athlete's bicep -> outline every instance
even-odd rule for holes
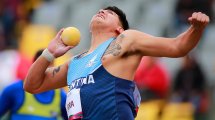
[[[126,33],[125,31],[125,36],[127,35],[132,42],[131,46],[132,50],[136,51],[144,56],[148,56],[165,57],[177,57],[178,55],[178,50],[176,46],[177,43],[175,38],[170,38],[158,37],[152,36],[148,34],[138,31],[134,30],[130,30]]]
[[[46,72],[44,73],[46,74],[44,80],[44,81],[40,87],[40,89],[39,87],[36,91],[36,93],[39,92],[45,91],[53,89],[61,88],[66,86],[67,84],[67,74],[68,66],[68,62],[60,66],[55,67],[51,67],[47,68]]]

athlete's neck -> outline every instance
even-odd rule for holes
[[[117,37],[116,33],[110,32],[90,32],[92,33],[91,36],[92,34],[91,39],[91,45],[89,50],[88,53],[90,53],[99,46],[99,45],[107,40],[112,37]]]

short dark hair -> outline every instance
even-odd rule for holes
[[[125,14],[122,10],[115,6],[109,6],[103,9],[106,10],[110,10],[116,13],[119,17],[120,22],[121,22],[123,29],[125,30],[129,29],[129,23],[128,22]]]

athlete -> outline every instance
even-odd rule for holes
[[[4,119],[2,117],[8,116],[8,119],[13,120],[58,120],[62,119],[67,120],[68,119],[66,109],[65,110],[66,95],[64,91],[59,89],[46,91],[35,95],[28,93],[23,90],[23,81],[21,80],[17,82],[10,85],[5,88],[0,96],[0,120]],[[39,50],[35,56],[34,60],[35,59],[41,54],[43,50]]]
[[[67,62],[59,67],[47,68],[53,59],[61,56],[74,47],[66,46],[61,39],[61,35],[64,29],[60,30],[54,39],[50,43],[47,48],[34,64],[31,67],[28,73],[24,87],[25,90],[32,93],[39,93],[48,90],[63,87],[67,85],[69,88],[69,92],[67,96],[67,100],[66,107],[69,119],[74,119],[79,118],[85,120],[133,120],[136,114],[135,107],[136,95],[133,94],[135,87],[133,80],[135,72],[143,56],[170,57],[181,57],[185,55],[196,46],[201,37],[204,30],[209,21],[209,17],[201,12],[194,12],[188,20],[190,22],[190,26],[186,31],[175,38],[171,38],[155,37],[139,31],[130,29],[125,15],[121,10],[114,6],[99,10],[94,16],[93,16],[90,23],[91,45],[88,51],[73,57]]]

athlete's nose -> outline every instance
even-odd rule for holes
[[[103,9],[102,9],[100,10],[99,10],[98,14],[103,13],[104,14],[105,13]]]

